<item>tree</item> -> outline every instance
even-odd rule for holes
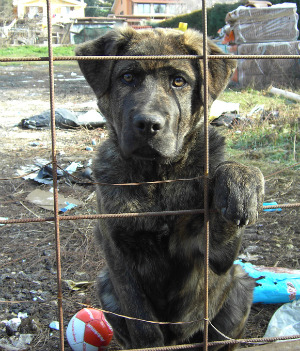
[[[114,0],[102,0],[104,1],[98,0],[84,0],[87,5],[87,6],[85,10],[85,16],[88,17],[107,17],[111,10]]]
[[[0,18],[3,19],[8,20],[12,20],[14,16],[13,15],[13,0],[0,0]]]

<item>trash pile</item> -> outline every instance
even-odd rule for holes
[[[18,314],[7,319],[0,320],[0,350],[7,351],[25,351],[31,349],[31,344],[34,338],[38,336],[42,329],[42,323],[37,319],[35,319],[26,312],[18,312]],[[49,336],[51,336],[53,331],[59,330],[59,321],[52,321],[49,325]]]
[[[227,24],[222,30],[224,36],[222,44],[229,44],[228,51],[240,55],[300,55],[300,41],[296,41],[300,33],[297,28],[298,18],[296,3],[285,3],[274,5],[266,1],[249,1],[245,6],[240,6],[235,10],[228,13],[225,19]],[[239,83],[242,87],[251,86],[255,88],[263,88],[274,83],[278,85],[296,84],[300,84],[300,61],[295,59],[243,59],[238,61],[238,68],[234,80]]]
[[[24,179],[27,180],[32,180],[38,183],[53,186],[53,170],[51,162],[49,160],[41,159],[36,159],[34,163],[26,166],[21,166],[16,173]],[[73,162],[63,169],[57,169],[57,179],[59,183],[63,182],[69,185],[76,182],[78,184],[92,184],[91,181],[92,170],[91,169],[92,159],[90,159],[84,164],[77,162]],[[35,189],[27,195],[26,200],[27,201],[39,207],[50,211],[54,211],[53,194],[53,189],[52,187],[48,190]],[[83,205],[82,201],[76,199],[71,197],[66,197],[60,193],[58,195],[58,209],[60,214],[64,213],[78,206],[82,206]],[[6,218],[0,217],[0,219],[8,219]]]
[[[46,159],[36,158],[34,164],[30,164],[26,166],[22,166],[16,172],[18,176],[22,176],[24,180],[30,179],[42,184],[53,185],[53,171],[51,161]],[[91,167],[92,163],[92,159],[88,159],[83,165],[81,162],[73,162],[63,169],[57,169],[57,177],[58,181],[62,180],[68,184],[73,182],[80,183],[80,181],[85,182],[88,180],[86,179],[92,180],[92,171]]]
[[[239,114],[239,103],[234,103],[226,102],[219,100],[215,100],[212,105],[210,109],[209,120],[212,125],[217,126],[221,126],[230,127],[235,124],[238,124],[245,121],[245,118]]]
[[[27,313],[19,312],[18,315],[8,320],[0,320],[0,325],[2,333],[0,339],[0,350],[15,351],[21,351],[28,350],[31,343],[34,337],[38,332],[40,328],[37,322],[33,318],[29,317]]]
[[[55,122],[56,128],[65,129],[74,129],[78,127],[94,128],[103,127],[106,123],[105,119],[99,112],[95,110],[91,110],[87,112],[83,113],[74,113],[64,108],[57,108],[55,111]],[[51,128],[51,111],[44,111],[37,115],[27,118],[21,120],[20,126],[24,129],[35,129],[37,130]]]
[[[256,285],[253,296],[253,303],[273,304],[277,303],[279,304],[284,303],[274,314],[269,323],[264,337],[279,337],[292,336],[300,334],[300,297],[299,293],[300,289],[300,270],[296,270],[279,267],[269,267],[252,265],[250,262],[245,262],[240,259],[235,261],[235,263],[241,266],[250,276],[256,280]]]
[[[248,113],[244,115],[239,113],[239,103],[226,102],[219,100],[215,100],[212,105],[210,109],[209,116],[209,121],[211,125],[218,127],[222,126],[224,127],[233,128],[233,126],[242,125],[248,125],[252,124],[254,120],[262,120],[268,119],[269,121],[278,119],[280,117],[278,111],[273,110],[271,111],[265,110],[264,105],[255,105]],[[292,100],[300,101],[300,95],[296,94],[276,88],[271,87],[270,92],[271,93],[283,96]]]

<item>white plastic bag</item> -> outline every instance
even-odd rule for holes
[[[296,335],[300,334],[300,300],[297,300],[290,303],[287,303],[283,305],[275,312],[270,321],[266,332],[264,337],[276,337]],[[300,335],[299,338],[300,340]]]

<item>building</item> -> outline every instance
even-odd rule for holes
[[[74,18],[85,17],[84,11],[86,4],[83,0],[52,0],[51,5],[53,20],[55,22],[67,22]],[[46,0],[14,0],[13,3],[15,16],[19,19],[35,19],[43,21],[41,22],[46,22],[47,16]]]
[[[123,26],[127,24],[126,19],[122,19],[107,17],[86,17],[80,18],[74,20],[71,27],[70,32],[70,44],[79,44],[88,40],[92,40],[104,34],[108,31],[114,28]]]
[[[161,20],[186,12],[186,2],[181,0],[115,0],[112,7],[112,11],[114,15],[118,18],[126,18],[129,24],[137,24],[143,22],[143,20]]]

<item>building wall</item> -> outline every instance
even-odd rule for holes
[[[182,4],[158,3],[134,3],[133,6],[133,15],[149,15],[153,16],[162,14],[165,15],[176,15],[183,12],[183,6]]]
[[[51,3],[53,18],[54,21],[67,20],[71,18],[75,18],[84,17],[84,9],[87,5],[82,1],[77,5],[66,1],[53,0]],[[27,18],[31,19],[36,18],[45,21],[47,16],[46,2],[42,0],[36,0],[38,1],[24,2],[15,2],[14,4],[18,18]]]
[[[132,15],[132,1],[130,0],[117,0],[114,7],[114,14],[119,15]]]
[[[118,15],[131,16],[129,15],[140,16],[149,16],[164,15],[168,16],[175,15],[185,12],[186,8],[184,4],[180,3],[176,3],[176,1],[160,0],[116,0],[113,6],[113,13],[118,16]]]
[[[178,0],[177,4],[175,0],[115,0],[112,10],[115,15],[123,15],[128,16],[132,15],[137,16],[146,16],[144,15],[154,16],[158,14],[155,10],[155,5],[161,5],[165,4],[166,6],[165,12],[160,14],[164,14],[167,16],[178,15],[191,12],[202,8],[202,4],[201,0]],[[207,0],[206,3],[207,7],[210,8],[215,4],[224,3],[236,3],[238,0]]]

